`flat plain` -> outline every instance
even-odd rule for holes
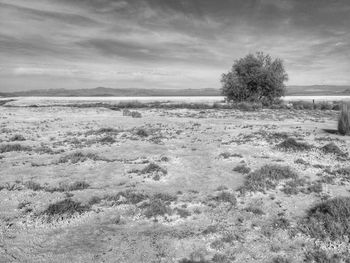
[[[253,111],[214,109],[138,109],[134,119],[128,111],[97,108],[54,107],[1,107],[0,120],[0,262],[7,262],[247,262],[318,262],[317,257],[344,260],[349,258],[350,245],[345,236],[324,238],[313,235],[305,223],[311,208],[318,204],[339,197],[350,197],[350,166],[349,162],[350,136],[339,136],[335,131],[339,112],[331,110],[264,109]]]

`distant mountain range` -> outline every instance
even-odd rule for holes
[[[127,89],[119,89],[100,87],[90,89],[75,89],[71,90],[65,89],[52,89],[36,90],[13,92],[6,92],[0,93],[0,97],[25,97],[29,96],[48,97],[73,97],[84,96],[88,97],[101,96],[124,96],[129,97],[152,96],[220,96],[220,90],[212,88],[204,89],[133,89],[135,88]],[[286,95],[293,95],[298,96],[309,95],[313,95],[317,96],[324,95],[330,96],[335,95],[350,95],[350,86],[319,85],[314,85],[312,86],[288,86],[287,89]]]

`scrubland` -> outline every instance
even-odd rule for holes
[[[99,107],[48,106],[44,107],[0,107],[0,262],[188,262],[240,262],[290,263],[295,262],[349,262],[350,256],[350,136],[342,136],[336,131],[339,112],[330,108],[316,109],[235,109],[213,108],[204,109],[156,108],[126,109]]]

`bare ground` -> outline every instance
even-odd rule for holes
[[[346,254],[350,247],[346,242],[314,239],[298,230],[298,223],[310,207],[319,202],[338,196],[350,196],[350,175],[336,176],[332,171],[349,166],[350,138],[324,131],[336,128],[337,111],[262,110],[255,112],[244,112],[236,110],[169,110],[163,109],[139,110],[143,118],[124,117],[122,112],[101,108],[48,107],[44,108],[1,108],[0,115],[0,190],[0,262],[234,262],[303,262],[308,252],[321,248],[329,254]],[[247,177],[239,165],[254,171],[267,164],[288,166],[305,181],[294,194],[286,190],[286,182],[281,181],[274,188],[263,191],[240,191]],[[312,146],[309,150],[295,151],[284,150],[276,146],[287,138],[293,138]],[[320,148],[332,141],[345,155],[326,153]],[[22,140],[16,139],[15,135],[22,135]],[[282,258],[290,261],[273,261]],[[7,145],[21,145],[12,148]],[[68,200],[72,203],[59,203]]]

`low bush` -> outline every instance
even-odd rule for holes
[[[141,128],[136,130],[136,135],[140,136],[141,137],[148,137],[149,135],[149,134],[145,129]]]
[[[244,211],[252,213],[258,215],[263,215],[265,214],[264,211],[263,212],[260,208],[252,206],[248,206],[250,207],[246,207],[244,210]]]
[[[217,202],[224,202],[229,203],[234,206],[237,204],[237,200],[234,194],[226,191],[223,191],[218,194],[212,197],[211,199]]]
[[[340,156],[346,156],[347,154],[342,151],[337,145],[332,142],[328,144],[327,144],[322,147],[321,146],[321,150],[325,153],[330,154],[334,154]]]
[[[137,111],[135,111],[131,112],[132,119],[133,118],[141,118],[142,116],[142,114],[141,113]]]
[[[24,136],[19,134],[17,134],[13,136],[10,138],[10,141],[25,141],[26,140]]]
[[[151,163],[149,164],[141,170],[140,169],[140,174],[147,174],[156,172],[160,172],[164,174],[167,174],[167,170],[166,170],[158,165],[154,163]]]
[[[28,181],[24,183],[24,186],[29,189],[35,191],[39,191],[44,189],[45,188],[40,185],[40,184],[33,181]]]
[[[20,144],[4,144],[0,145],[0,153],[13,152],[28,151],[32,151],[32,148],[28,146],[24,146]]]
[[[66,163],[71,162],[69,163],[75,164],[79,162],[83,162],[89,159],[92,160],[97,161],[99,160],[106,161],[107,159],[101,157],[94,153],[87,153],[79,152],[76,152],[63,156],[59,158],[58,163]]]
[[[53,204],[50,204],[47,209],[42,212],[43,215],[47,215],[50,222],[53,218],[57,216],[62,217],[70,217],[74,215],[75,214],[81,214],[89,210],[91,208],[87,205],[83,205],[79,202],[73,201],[74,200],[68,198]]]
[[[305,233],[309,235],[314,238],[321,239],[341,240],[342,241],[350,239],[350,197],[338,197],[323,202],[316,205],[307,212],[307,216],[301,221],[300,225],[300,229]]]
[[[346,263],[350,262],[349,259],[350,254],[346,255],[342,255],[338,254],[328,253],[323,250],[319,249],[314,249],[316,250],[309,251],[305,253],[305,257],[304,262],[307,263]]]
[[[285,257],[279,256],[275,257],[274,257],[271,262],[272,263],[291,263],[293,262],[289,259]]]
[[[342,135],[350,135],[350,112],[349,108],[347,104],[343,104],[341,110],[340,115],[338,121],[338,132]]]
[[[144,215],[148,218],[160,216],[164,216],[166,214],[171,215],[172,213],[172,209],[162,200],[158,198],[151,198],[148,205],[147,204],[146,208],[144,212]]]
[[[291,102],[293,106],[294,109],[301,110],[313,110],[314,108],[314,104],[312,102],[306,101],[293,101],[295,102]]]
[[[106,135],[108,136],[105,136],[99,139],[98,141],[102,144],[112,144],[116,142],[116,141],[112,136]]]
[[[276,146],[279,149],[287,151],[301,151],[308,150],[312,149],[312,145],[310,145],[306,143],[296,141],[294,138],[288,138]]]
[[[241,165],[239,165],[234,168],[233,167],[233,171],[235,171],[243,174],[247,174],[252,170],[244,164]]]
[[[240,190],[243,192],[249,191],[253,192],[258,191],[264,192],[266,190],[273,189],[277,186],[280,181],[285,180],[296,180],[298,177],[297,173],[288,166],[274,165],[265,165],[259,169],[248,174],[245,180],[244,185]]]

